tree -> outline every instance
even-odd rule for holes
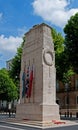
[[[72,75],[74,75],[75,74],[72,68],[71,67],[68,71],[67,69],[67,72],[63,73],[63,79],[62,81],[65,85],[66,83],[71,84],[71,79],[70,79]]]
[[[68,55],[67,62],[69,65],[69,66],[73,67],[74,70],[77,74],[78,72],[78,60],[77,62],[78,56],[78,13],[75,14],[75,15],[70,18],[64,29],[65,35],[65,51],[67,54]]]
[[[12,61],[10,73],[11,76],[14,80],[15,81],[19,80],[20,76],[18,75],[20,75],[21,65],[21,60],[22,52],[25,41],[25,35],[23,38],[23,42],[22,43],[19,47],[18,49],[17,47],[17,52]]]
[[[64,47],[64,39],[60,33],[57,33],[55,29],[52,29],[52,35],[54,46],[55,54],[55,58],[56,72],[56,76],[58,80],[61,80],[63,77],[63,73],[65,70],[66,69],[62,66],[67,62],[65,62],[65,58]]]
[[[56,56],[61,54],[64,50],[64,39],[62,35],[60,34],[62,33],[57,33],[57,31],[56,30],[52,28],[52,35],[54,46],[54,48]]]
[[[17,47],[17,52],[15,56],[12,61],[10,73],[11,77],[16,81],[17,80],[19,80],[20,71],[21,67],[21,62],[22,48],[22,44],[18,49]]]
[[[25,35],[23,38],[23,42],[22,43],[19,47],[18,49],[17,47],[17,52],[15,56],[12,61],[11,68],[10,72],[9,70],[10,75],[14,82],[17,87],[18,91],[18,96],[19,94],[19,90],[20,76],[21,64],[21,60],[22,52],[25,41]],[[19,99],[19,96],[18,97]]]
[[[7,70],[5,69],[1,69],[0,72],[0,98],[1,100],[5,100],[9,101],[13,100],[17,98],[17,89],[14,83],[11,78],[10,78]]]

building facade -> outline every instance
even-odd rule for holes
[[[6,68],[7,70],[11,70],[12,60],[14,59],[9,59],[11,60],[6,61]]]
[[[58,81],[57,82],[56,89],[57,87],[56,91],[57,89],[57,103],[59,104],[60,108],[60,112],[61,114],[72,115],[70,114],[74,115],[77,115],[78,113],[78,75],[76,74],[74,74],[71,78],[71,83],[69,84],[64,85],[62,82]]]

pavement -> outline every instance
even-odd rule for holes
[[[45,121],[45,122],[36,121],[28,120],[22,119],[24,120],[17,120],[15,117],[15,115],[12,115],[9,117],[10,116],[5,114],[1,115],[0,113],[0,121],[2,122],[6,122],[12,124],[16,124],[25,126],[29,126],[39,128],[48,128],[61,127],[67,126],[78,125],[78,119],[74,118],[76,119],[72,118],[73,119],[66,119],[65,121],[65,118],[63,118],[60,120],[53,120],[49,122]]]
[[[41,128],[49,128],[53,127],[51,128],[56,127],[61,127],[64,126],[62,127],[67,126],[78,125],[78,121],[62,120],[56,121],[58,120],[56,120],[49,122],[46,121],[42,123],[43,122],[38,121],[34,121],[24,120],[18,120],[14,118],[7,118],[9,119],[5,119],[1,121],[6,122],[12,124],[16,124],[21,125],[34,127]]]

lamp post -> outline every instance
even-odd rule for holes
[[[69,84],[67,83],[65,84],[66,92],[66,98],[67,110],[67,117],[69,117]]]

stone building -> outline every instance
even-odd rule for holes
[[[6,68],[7,70],[11,70],[12,60],[14,59],[9,59],[11,60],[6,61]]]
[[[60,110],[61,114],[72,115],[70,114],[75,115],[77,115],[78,113],[78,75],[76,74],[74,74],[71,78],[71,84],[69,85],[68,83],[66,87],[62,82],[60,82],[58,81],[56,86],[58,87],[56,87],[57,93],[57,103],[59,104],[60,108]]]

